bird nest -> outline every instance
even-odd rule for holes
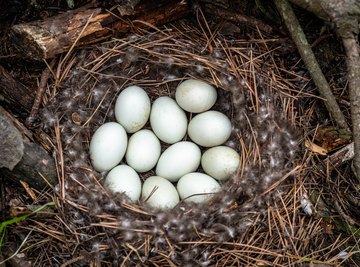
[[[264,38],[260,32],[255,32],[252,39],[242,39],[224,35],[219,31],[211,31],[206,23],[196,26],[185,21],[160,29],[140,30],[124,39],[117,39],[86,49],[70,52],[58,62],[57,79],[48,86],[45,106],[41,113],[44,128],[53,140],[59,182],[50,193],[55,201],[57,211],[55,217],[45,219],[33,217],[35,234],[29,241],[28,256],[33,258],[35,266],[246,266],[288,266],[307,261],[337,261],[338,247],[324,246],[322,222],[306,215],[299,202],[306,194],[301,177],[303,170],[299,151],[301,146],[298,133],[304,123],[295,106],[302,97],[306,96],[301,87],[308,81],[280,66],[281,58],[277,58],[274,52],[279,44],[278,40]],[[240,153],[240,165],[238,171],[211,200],[203,204],[181,202],[171,210],[161,211],[148,208],[141,203],[131,203],[125,195],[109,193],[103,186],[105,174],[94,171],[89,158],[89,142],[92,135],[99,126],[108,121],[115,121],[114,106],[117,95],[127,86],[138,85],[145,89],[151,100],[164,95],[174,97],[175,87],[186,78],[201,79],[214,85],[218,91],[219,98],[214,108],[226,114],[232,120],[233,132],[227,144]],[[151,171],[140,176],[143,180],[152,175]]]

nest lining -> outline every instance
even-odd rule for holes
[[[256,43],[229,39],[218,32],[209,35],[186,23],[165,29],[146,31],[87,50],[82,50],[62,65],[64,73],[57,82],[62,86],[49,93],[49,101],[42,113],[44,125],[57,144],[56,158],[59,166],[59,185],[54,189],[58,197],[58,205],[63,209],[63,237],[58,237],[69,252],[69,256],[58,256],[60,263],[77,259],[76,264],[80,266],[90,263],[95,266],[114,265],[141,266],[209,266],[217,263],[221,266],[236,265],[257,265],[288,266],[296,263],[300,257],[317,251],[316,242],[303,246],[301,242],[314,231],[323,231],[316,221],[308,221],[308,226],[304,227],[304,220],[299,213],[296,197],[299,193],[297,187],[283,181],[292,176],[299,170],[295,158],[298,147],[298,138],[293,129],[297,119],[293,105],[300,89],[289,80],[297,76],[280,69],[275,70],[268,60],[268,47],[254,47]],[[105,174],[97,174],[91,167],[88,154],[88,144],[93,132],[106,121],[115,121],[113,109],[116,97],[122,89],[130,85],[138,85],[146,90],[152,101],[162,95],[174,96],[174,90],[179,82],[187,78],[201,79],[217,86],[219,95],[215,109],[223,112],[231,118],[234,129],[229,144],[240,152],[241,162],[238,173],[227,182],[211,201],[203,205],[184,203],[169,211],[157,211],[129,202],[125,196],[109,194],[101,185]],[[322,259],[329,250],[316,252],[316,257]],[[44,257],[40,265],[50,264]],[[282,73],[290,79],[279,78]],[[48,231],[57,226],[49,226]],[[148,173],[141,178],[152,175]]]

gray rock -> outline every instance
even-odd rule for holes
[[[21,134],[9,118],[4,112],[5,111],[0,107],[0,168],[4,167],[11,170],[17,165],[22,158],[24,153],[24,146],[23,139]]]

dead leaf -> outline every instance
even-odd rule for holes
[[[28,194],[32,199],[34,201],[35,201],[37,197],[36,196],[36,195],[32,189],[30,188],[29,184],[22,180],[20,180],[21,185],[22,185]]]
[[[325,155],[323,156],[327,155],[328,151],[324,148],[311,142],[311,141],[306,140],[305,142],[305,146],[313,152],[320,155]]]
[[[79,113],[73,112],[71,116],[72,120],[74,123],[74,124],[79,125],[81,125],[81,120],[79,115],[77,114]]]
[[[342,136],[340,134],[336,128],[332,127],[328,127],[324,128],[319,128],[316,134],[315,139],[316,143],[318,143],[321,147],[325,149],[329,152],[334,150],[344,145],[349,143],[350,139],[346,139]]]

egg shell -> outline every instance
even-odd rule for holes
[[[188,128],[188,134],[191,140],[197,144],[206,147],[211,147],[220,145],[227,141],[231,134],[231,123],[227,116],[220,112],[211,110],[197,115],[190,121]]]
[[[201,159],[201,165],[205,173],[218,180],[223,181],[228,179],[236,172],[240,162],[240,158],[238,153],[233,149],[229,147],[225,146],[216,146],[218,147],[213,147],[204,152]]]
[[[92,164],[95,170],[100,172],[109,170],[118,165],[124,156],[127,146],[127,136],[126,132],[123,127],[119,124],[115,122],[108,122],[99,127],[95,132],[92,137],[90,143],[90,156]]]
[[[179,179],[177,185],[177,189],[181,199],[187,202],[203,203],[211,199],[214,195],[214,193],[218,192],[221,188],[220,184],[213,178],[203,173],[194,172],[185,175]]]
[[[187,126],[188,121],[185,113],[177,104],[174,100],[167,96],[163,96],[156,99],[152,106],[150,117],[150,122],[152,129],[158,138],[162,141],[166,143],[172,144],[177,142],[181,140],[186,134]]]
[[[187,141],[182,141],[172,145],[165,150],[160,157],[158,163],[156,167],[156,175],[160,176],[167,179],[172,182],[175,182],[179,180],[179,178],[186,174],[194,171],[198,168],[200,164],[201,154],[200,148],[195,144],[191,142]]]
[[[151,107],[150,99],[145,91],[141,88],[137,86],[130,86],[123,90],[119,95],[116,101],[115,106],[115,115],[116,119],[125,129],[129,133],[133,133],[141,129],[147,122],[149,118]]]
[[[164,178],[159,176],[152,176],[147,178],[144,183],[142,189],[142,200],[148,205],[153,208],[162,209],[170,209],[176,206],[180,201],[178,193],[175,187],[171,182]]]
[[[141,181],[139,176],[134,169],[126,165],[119,165],[112,169],[108,174],[105,179],[104,186],[114,193],[123,193],[129,197],[133,201],[139,200],[141,193]]]
[[[144,129],[135,133],[129,138],[127,151],[125,156],[127,164],[138,172],[145,172],[150,170],[154,168],[160,156],[161,149],[161,145],[159,140],[151,130]]]
[[[217,93],[215,88],[211,85],[203,81],[194,79],[190,79],[185,81],[178,85],[175,96],[176,101],[181,108],[189,112],[198,113],[203,112],[208,110],[215,104],[217,97]]]

